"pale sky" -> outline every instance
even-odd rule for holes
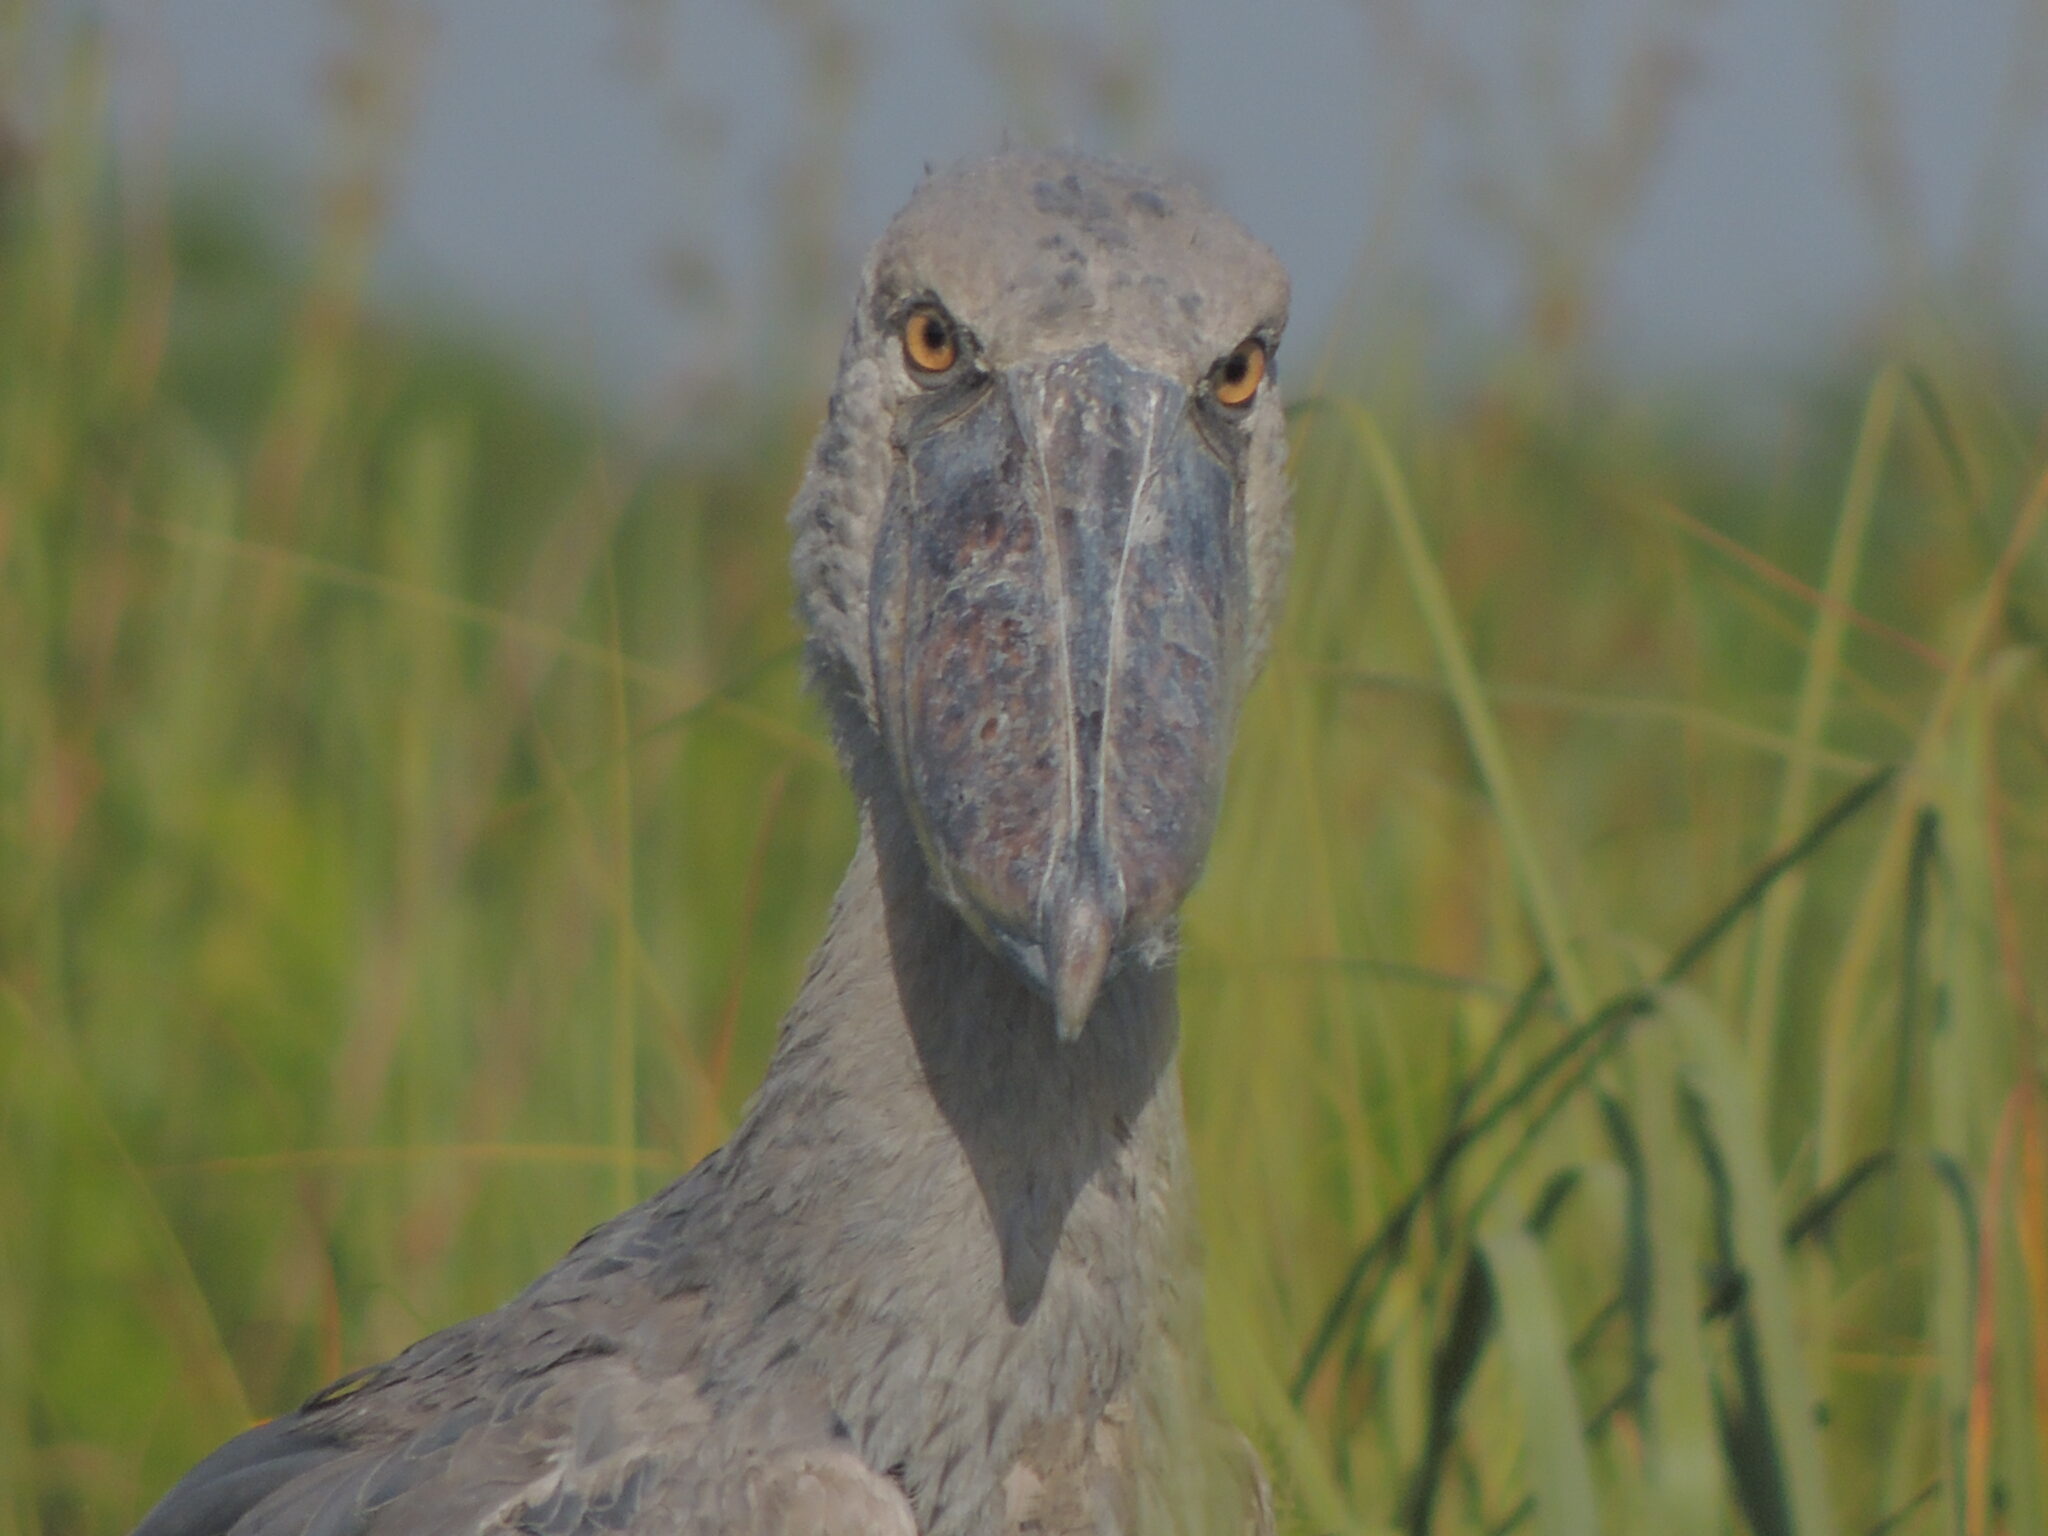
[[[1359,330],[1369,338],[1422,326],[1424,346],[1450,359],[1481,354],[1515,326],[1532,251],[1569,263],[1588,242],[1599,253],[1591,334],[1601,355],[1633,371],[1785,369],[1854,337],[1900,272],[1940,305],[1971,305],[1991,286],[2036,323],[2048,314],[2048,15],[2035,0],[1571,0],[1535,7],[1504,0],[1127,0],[1105,6],[948,3],[931,0],[414,0],[429,24],[377,290],[385,304],[440,307],[540,347],[606,395],[630,400],[693,368],[739,366],[776,287],[774,226],[787,168],[806,146],[826,145],[840,206],[820,204],[832,235],[819,302],[842,313],[860,254],[924,167],[996,146],[1006,131],[1172,161],[1200,178],[1287,260],[1297,280],[1293,354],[1312,358],[1356,272]],[[303,219],[321,144],[320,61],[379,0],[103,0],[121,39],[117,99],[130,133],[170,135],[186,165],[226,158],[264,169],[287,229]],[[1884,179],[1909,241],[1888,245],[1858,144],[1896,152]],[[1641,148],[1644,190],[1600,207],[1612,163]],[[801,60],[837,27],[852,41],[850,68],[806,73]],[[1095,107],[1121,81],[1145,103],[1134,136]],[[684,265],[716,302],[678,303],[671,274]],[[1883,134],[1857,136],[1852,101],[1875,102]],[[1649,103],[1620,134],[1605,130],[1624,99]]]

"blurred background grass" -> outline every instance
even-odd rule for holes
[[[1583,346],[1598,246],[1566,261],[1533,248],[1524,327],[1452,390],[1405,350],[1291,349],[1301,556],[1284,635],[1245,720],[1224,827],[1186,928],[1186,1075],[1209,1247],[1210,1336],[1224,1398],[1273,1466],[1289,1529],[1304,1531],[2048,1532],[2048,1121],[2037,1001],[2048,978],[2048,479],[2039,353],[2019,327],[1944,318],[1904,292],[1858,343],[1817,359],[1761,441],[1717,426],[1746,402],[1616,389]],[[369,27],[336,63],[332,145],[308,228],[279,229],[248,181],[168,178],[113,153],[105,35],[19,0],[0,10],[0,1492],[0,1535],[122,1531],[197,1454],[339,1373],[510,1294],[593,1222],[685,1168],[728,1133],[759,1075],[852,844],[851,806],[799,685],[781,523],[826,375],[807,376],[845,285],[800,206],[786,230],[797,305],[756,390],[694,395],[685,437],[635,428],[511,347],[363,300],[392,166],[403,161],[401,40]]]

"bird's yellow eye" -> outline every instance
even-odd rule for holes
[[[1264,378],[1267,366],[1267,353],[1264,344],[1256,338],[1247,338],[1217,365],[1212,376],[1212,393],[1217,402],[1226,407],[1242,407],[1250,402]]]
[[[904,323],[902,334],[905,359],[910,368],[920,374],[941,374],[950,370],[958,359],[959,347],[953,324],[943,311],[932,305],[922,305],[911,311]]]

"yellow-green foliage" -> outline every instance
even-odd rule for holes
[[[1296,408],[1301,558],[1284,635],[1244,721],[1226,818],[1185,934],[1186,1074],[1208,1235],[1211,1338],[1223,1397],[1266,1454],[1297,1531],[1951,1533],[2048,1531],[2048,1130],[2037,1007],[2048,979],[2048,544],[2040,426],[1988,366],[1936,357],[1876,371],[1846,404],[1810,403],[1795,447],[1730,464],[1684,428],[1525,388],[1428,420],[1329,395]],[[292,266],[203,202],[176,221],[107,177],[96,57],[80,55],[0,186],[0,1536],[122,1530],[191,1458],[332,1377],[509,1294],[593,1223],[720,1141],[755,1081],[851,846],[851,808],[798,685],[781,519],[811,411],[769,412],[716,456],[650,457],[486,359],[362,321],[347,259]]]

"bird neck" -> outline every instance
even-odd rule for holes
[[[939,895],[898,798],[885,789],[864,796],[861,840],[805,986],[790,1014],[755,1115],[805,1116],[814,1130],[829,1122],[844,1160],[838,1176],[856,1182],[871,1169],[879,1194],[920,1188],[933,1199],[926,1216],[957,1224],[948,1239],[954,1251],[980,1244],[973,1267],[986,1267],[1011,1324],[1026,1324],[1062,1284],[1062,1266],[1082,1265],[1081,1283],[1142,1290],[1171,1240],[1162,1212],[1178,1215],[1184,1143],[1175,1061],[1178,1020],[1173,967],[1130,966],[1109,980],[1081,1037],[1060,1042],[1049,1002],[980,939]],[[925,1239],[905,1231],[903,1252],[923,1255]]]
[[[860,844],[760,1092],[733,1140],[674,1188],[668,1290],[706,1293],[719,1314],[753,1320],[724,1334],[704,1373],[763,1392],[793,1375],[814,1380],[869,1467],[898,1469],[927,1532],[949,1536],[998,1528],[1012,1470],[1046,1434],[1094,1447],[1094,1427],[1150,1400],[1161,1339],[1194,1335],[1183,1314],[1194,1291],[1172,969],[1132,967],[1108,981],[1081,1037],[1060,1043],[1049,1006],[938,897],[897,801],[865,794]]]

